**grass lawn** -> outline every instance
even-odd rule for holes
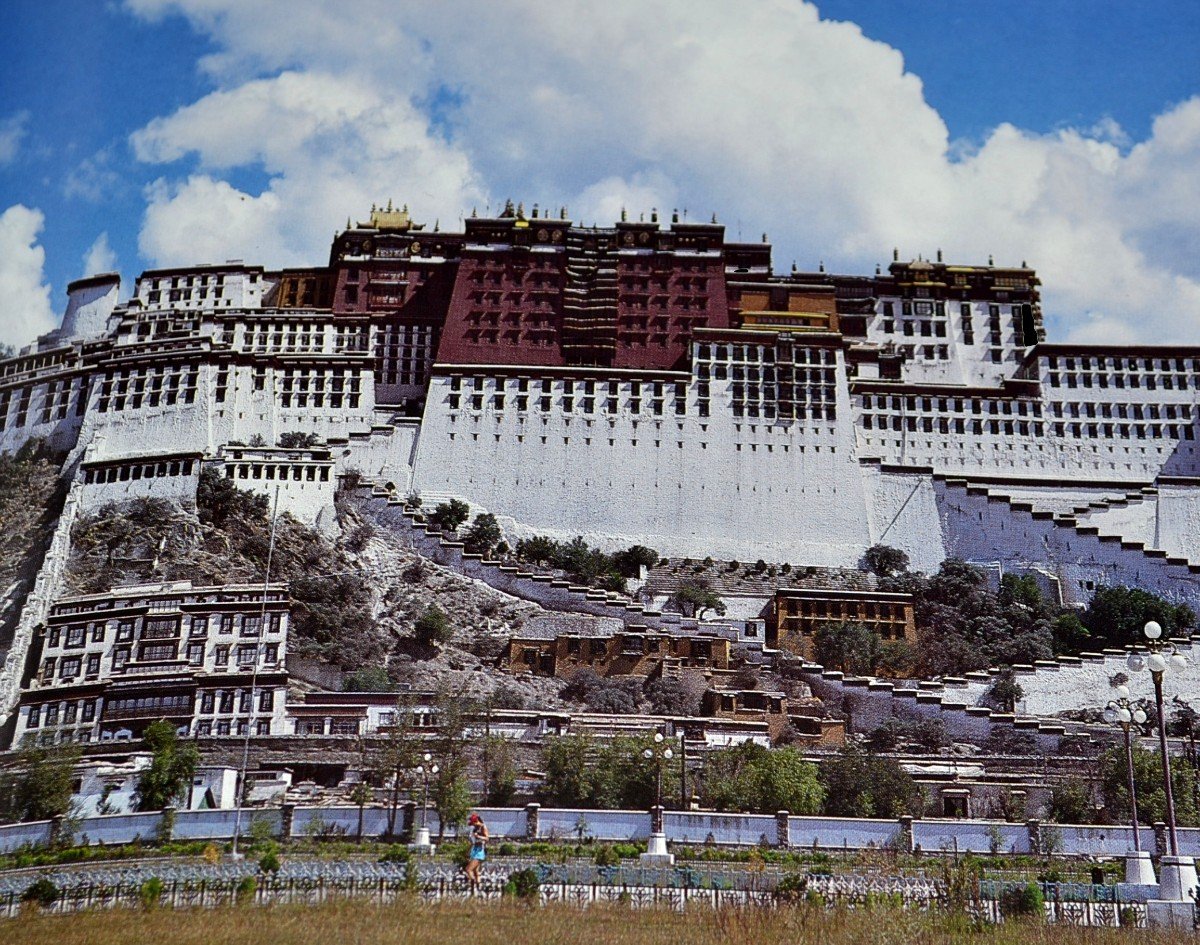
[[[317,906],[232,907],[208,910],[103,910],[69,916],[27,915],[3,924],[5,945],[52,942],[58,945],[361,945],[630,945],[816,945],[946,943],[970,942],[974,945],[1100,945],[1135,942],[1142,945],[1184,942],[1183,934],[1122,929],[1082,929],[1013,922],[975,932],[962,920],[885,908],[848,912],[805,907],[710,911],[696,909],[684,914],[610,906],[581,909],[569,907],[533,908],[513,903],[456,901],[435,906],[409,901],[383,906],[341,900]]]

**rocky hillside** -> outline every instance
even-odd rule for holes
[[[39,442],[32,441],[16,453],[0,455],[0,596],[0,653],[9,645],[28,590],[35,579],[62,508],[66,490],[61,478],[61,457],[48,452]]]
[[[499,699],[508,704],[556,705],[560,681],[513,678],[494,666],[509,637],[521,631],[527,619],[545,614],[539,606],[511,597],[424,559],[339,504],[340,535],[332,539],[282,514],[278,519],[271,579],[289,582],[293,599],[292,653],[335,670],[321,675],[336,681],[341,673],[383,668],[387,674],[370,674],[373,683],[444,689],[483,699],[499,689]],[[263,581],[270,541],[270,522],[266,503],[215,476],[201,483],[196,505],[143,499],[106,507],[81,521],[74,530],[65,593],[94,593],[119,584],[190,579],[195,584]],[[440,642],[421,642],[416,631],[418,620],[432,607],[446,615],[450,638]],[[592,618],[570,616],[581,625]]]

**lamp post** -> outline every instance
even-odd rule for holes
[[[664,765],[674,757],[674,753],[670,747],[664,744],[664,737],[660,731],[653,736],[653,747],[647,747],[643,752],[643,757],[654,765],[656,781],[655,805],[651,812],[651,830],[647,850],[640,858],[643,865],[650,866],[669,866],[674,864],[674,856],[668,852],[663,823],[662,792]]]
[[[1169,846],[1170,853],[1161,860],[1160,899],[1148,903],[1148,919],[1153,924],[1177,925],[1186,919],[1190,924],[1197,884],[1197,876],[1194,859],[1180,856],[1164,711],[1163,680],[1166,671],[1180,672],[1187,668],[1187,659],[1168,641],[1162,640],[1162,627],[1152,619],[1143,626],[1149,655],[1134,652],[1127,657],[1127,667],[1134,672],[1150,670],[1155,692],[1156,718],[1162,763]],[[1187,905],[1186,909],[1172,907],[1182,903]],[[1162,904],[1152,909],[1156,902]]]
[[[414,770],[418,774],[422,776],[423,786],[421,817],[421,825],[415,832],[412,848],[424,852],[432,852],[433,848],[428,823],[428,808],[429,776],[437,774],[440,769],[436,763],[432,764],[432,755],[426,752],[423,756],[423,763],[416,766]]]
[[[1125,883],[1142,885],[1153,885],[1157,883],[1149,853],[1141,850],[1137,805],[1136,782],[1133,762],[1131,729],[1133,725],[1143,725],[1147,719],[1145,711],[1130,702],[1128,686],[1121,685],[1116,688],[1117,699],[1109,702],[1103,714],[1104,722],[1118,725],[1123,733],[1133,836],[1133,849],[1126,854],[1125,869]]]

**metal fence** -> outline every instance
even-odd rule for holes
[[[447,864],[425,861],[412,879],[405,864],[355,864],[317,861],[292,866],[293,875],[255,875],[253,866],[243,863],[208,866],[211,875],[200,875],[204,868],[189,878],[119,877],[112,882],[83,881],[58,887],[51,900],[36,906],[23,903],[22,892],[12,889],[0,894],[0,917],[15,917],[24,909],[37,908],[52,914],[69,914],[89,909],[162,907],[207,908],[235,904],[317,904],[340,898],[352,898],[383,905],[409,895],[431,902],[472,896],[487,900],[503,897],[510,875],[518,869],[531,869],[538,879],[538,897],[543,904],[562,903],[583,906],[606,903],[671,909],[776,906],[783,900],[776,894],[782,873],[694,868],[644,869],[634,866],[597,867],[585,864],[542,864],[518,861],[501,870],[489,865],[477,890],[471,890],[461,872]],[[881,906],[928,910],[947,907],[947,889],[941,881],[922,877],[810,875],[804,878],[799,897],[811,907],[871,908]],[[1041,883],[1046,920],[1062,924],[1092,926],[1146,925],[1145,908],[1141,902],[1123,902],[1116,886]],[[995,923],[1004,919],[1001,903],[1005,893],[1025,885],[985,880],[965,907],[978,920]]]

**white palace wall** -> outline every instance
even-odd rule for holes
[[[561,381],[554,379],[550,410],[516,410],[516,379],[483,377],[479,410],[465,403],[473,387],[473,376],[464,377],[462,408],[453,408],[452,376],[436,375],[432,381],[418,444],[413,486],[425,497],[459,496],[511,521],[517,532],[537,532],[564,538],[580,535],[606,548],[642,543],[670,556],[703,553],[728,558],[759,558],[833,566],[854,566],[870,540],[862,482],[846,425],[822,421],[785,423],[734,417],[721,401],[721,383],[713,382],[711,416],[699,416],[695,382],[688,385],[687,413],[677,416],[669,406],[660,417],[630,410],[628,383],[623,383],[619,413],[565,411]],[[841,413],[849,407],[843,392]],[[506,406],[496,407],[498,393]]]

